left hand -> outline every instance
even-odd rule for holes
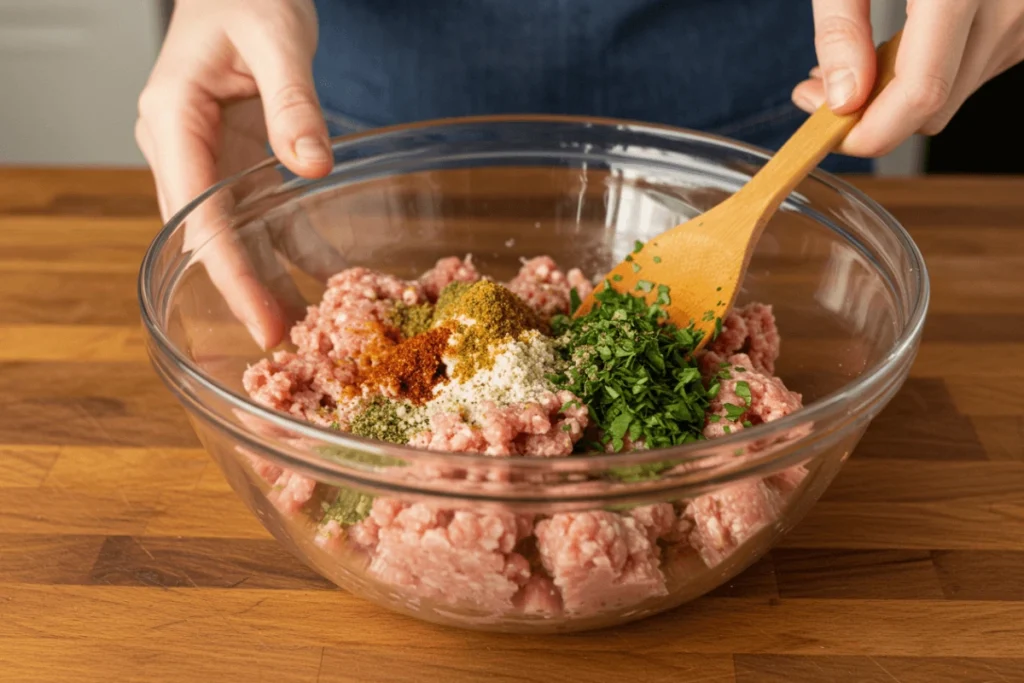
[[[934,135],[943,129],[969,96],[989,80],[1024,59],[1024,0],[908,0],[907,17],[895,67],[896,77],[865,110],[862,118],[836,151],[853,156],[876,157],[886,154],[915,133]],[[870,0],[813,0],[818,66],[792,93],[794,104],[811,113],[826,102],[838,114],[852,113],[864,105],[872,90],[876,75],[875,52],[870,21]]]

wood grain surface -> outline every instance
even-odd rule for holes
[[[905,223],[927,256],[935,293],[920,357],[906,386],[870,428],[858,450],[809,517],[776,550],[730,585],[669,614],[608,631],[553,637],[501,636],[445,629],[386,612],[332,586],[280,549],[236,498],[197,442],[181,409],[153,374],[145,357],[134,283],[141,255],[159,226],[150,177],[137,171],[0,169],[0,623],[0,681],[479,681],[755,681],[962,682],[1024,681],[1024,179],[948,178],[856,181]]]

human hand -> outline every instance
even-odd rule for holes
[[[895,66],[896,76],[866,109],[862,117],[836,151],[854,156],[875,157],[885,155],[915,133],[934,135],[942,130],[969,96],[989,80],[1024,59],[1024,0],[908,0],[907,16]],[[877,70],[870,18],[870,0],[813,0],[818,66],[791,94],[795,104],[810,113],[827,103],[838,114],[852,113],[864,105],[872,91]]]
[[[278,159],[291,171],[306,178],[327,175],[333,163],[326,127],[313,85],[311,65],[317,37],[316,15],[311,0],[177,0],[164,46],[139,101],[136,140],[153,172],[161,214],[165,221],[213,184],[266,158],[267,141]],[[335,270],[340,258],[305,221],[287,227],[247,226],[243,235],[229,226],[228,192],[194,210],[184,226],[185,249],[194,250],[236,317],[246,325],[257,343],[266,348],[276,345],[285,334],[287,312],[301,311],[302,300],[274,252],[282,252],[300,268],[321,277]],[[265,284],[275,282],[273,296]]]

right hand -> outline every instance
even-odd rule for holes
[[[334,165],[327,130],[313,84],[312,61],[317,39],[317,22],[312,0],[177,0],[163,48],[140,99],[135,138],[153,172],[161,214],[165,221],[213,184],[266,158],[267,141],[280,162],[297,175],[309,178],[325,176]],[[264,283],[286,274],[273,252],[296,253],[295,244],[305,239],[301,253],[314,262],[295,264],[322,277],[338,267],[341,258],[306,223],[301,238],[288,230],[254,227],[240,238],[214,205],[194,211],[185,226],[185,249],[196,249],[212,281],[225,298],[235,316],[245,324],[262,348],[274,347],[286,334],[286,310],[302,303],[295,288],[278,285],[272,297]],[[324,248],[310,248],[310,238]]]

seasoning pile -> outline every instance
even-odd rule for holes
[[[705,352],[694,354],[701,332],[669,323],[664,308],[672,301],[669,288],[641,281],[636,292],[619,292],[609,281],[598,284],[595,306],[583,317],[570,317],[593,287],[579,270],[562,271],[544,255],[524,262],[519,274],[505,285],[481,276],[469,257],[444,259],[417,280],[408,281],[364,268],[351,268],[329,279],[324,297],[290,333],[295,351],[278,351],[247,369],[242,382],[255,401],[320,425],[370,439],[440,451],[477,453],[495,457],[585,457],[589,453],[663,448],[721,436],[790,414],[802,401],[773,374],[780,343],[770,307],[755,304],[727,313]],[[708,569],[718,564],[751,535],[772,522],[803,475],[801,467],[743,489],[718,491],[695,499],[639,507],[626,512],[602,510],[544,516],[436,508],[324,485],[259,461],[254,469],[271,484],[270,496],[284,512],[314,523],[317,542],[331,553],[354,548],[370,559],[365,572],[422,600],[465,600],[499,614],[579,614],[631,605],[667,591],[662,563],[670,547]],[[657,464],[615,471],[609,476],[628,481],[659,476],[669,465]]]

